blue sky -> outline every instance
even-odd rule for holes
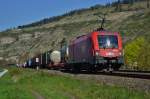
[[[0,31],[4,30],[8,28],[17,27],[15,26],[26,24],[40,20],[48,17],[60,15],[75,9],[84,8],[86,8],[92,6],[96,4],[105,4],[106,2],[110,2],[115,1],[117,0],[0,0]]]

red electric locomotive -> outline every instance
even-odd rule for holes
[[[104,31],[94,31],[96,32],[89,33],[89,34],[78,37],[74,40],[73,39],[69,45],[69,52],[68,56],[67,64],[72,64],[73,68],[74,69],[79,70],[83,68],[87,68],[90,70],[107,69],[112,70],[118,70],[123,63],[123,59],[122,44],[122,40],[119,34],[120,33],[114,32],[115,33]]]
[[[103,70],[103,69],[110,70],[118,70],[124,62],[123,61],[123,54],[122,39],[118,32],[110,32],[103,29],[103,25],[105,20],[105,14],[104,17],[102,21],[101,28],[100,28],[93,32],[86,35],[81,36],[71,41],[68,47],[68,53],[67,55],[63,54],[64,55],[68,57],[69,58],[66,58],[62,56],[62,59],[68,59],[64,61],[69,65],[66,66],[71,66],[71,68],[75,70],[79,70],[83,68],[85,68],[91,71],[100,70],[98,69]],[[62,51],[61,51],[62,53],[64,52]]]

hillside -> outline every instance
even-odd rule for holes
[[[0,57],[1,63],[7,61],[10,63],[15,63],[19,61],[23,61],[29,57],[33,57],[37,54],[47,51],[51,49],[59,49],[60,45],[60,43],[65,37],[68,41],[80,35],[85,34],[94,30],[100,26],[99,22],[99,18],[98,15],[102,15],[102,13],[107,13],[107,20],[105,26],[107,30],[114,31],[119,31],[123,37],[123,40],[125,45],[129,42],[143,35],[144,39],[149,40],[150,32],[150,12],[148,8],[145,7],[146,3],[145,1],[141,2],[136,2],[132,5],[128,4],[122,4],[122,10],[120,11],[116,11],[116,7],[114,6],[103,6],[97,5],[90,8],[77,10],[71,12],[60,16],[42,20],[36,23],[36,22],[32,24],[21,26],[17,28],[13,29],[9,29],[0,33]]]

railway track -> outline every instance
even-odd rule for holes
[[[49,71],[45,71],[53,75],[57,75],[70,77],[81,80],[88,80],[99,83],[109,85],[117,86],[121,87],[125,87],[127,88],[141,91],[141,90],[147,93],[149,93],[150,91],[150,74],[148,73],[131,72],[131,71],[128,72],[118,71],[110,73],[111,72],[100,72],[100,71],[96,73],[91,73],[85,70],[82,71],[78,73],[74,73],[70,71],[62,71],[62,72],[55,70],[47,70]]]
[[[104,73],[100,72],[100,74],[108,75],[117,76],[124,77],[135,78],[146,79],[150,79],[150,72],[134,71],[130,71],[124,70],[126,71],[122,70],[120,71],[115,71],[111,73]]]
[[[125,70],[121,70],[117,71],[109,72],[100,71],[92,73],[85,70],[83,70],[77,73],[74,74],[81,74],[96,75],[103,75],[112,76],[116,76],[130,78],[135,78],[146,79],[150,80],[150,71],[135,71]],[[74,72],[68,71],[64,71],[62,72],[72,73]]]
[[[71,72],[74,70],[70,69],[67,69],[67,70],[63,68],[59,69],[61,68],[51,68],[50,70],[62,71],[64,73],[77,74],[81,74],[96,75],[104,75],[113,76],[117,76],[129,78],[135,78],[146,79],[150,80],[150,71],[141,71],[127,70],[122,70],[124,69],[120,70],[111,72],[105,71],[90,72],[86,70],[83,70],[77,73]]]

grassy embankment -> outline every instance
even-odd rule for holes
[[[7,74],[1,78],[0,79],[0,99],[46,99],[68,99],[72,98],[83,99],[150,99],[150,95],[148,95],[142,92],[138,92],[124,88],[122,88],[114,86],[110,86],[103,84],[99,84],[92,81],[85,81],[77,80],[67,76],[62,76],[54,75],[42,72],[43,71],[38,71],[27,69],[25,69],[11,68]]]

